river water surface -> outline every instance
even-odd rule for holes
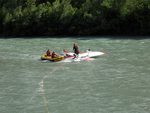
[[[31,39],[19,38],[0,39],[0,113],[150,113],[150,39],[130,39],[129,36],[128,39],[118,39],[98,37],[90,37],[86,38],[82,37],[76,38],[61,38],[32,38]],[[73,42],[77,42],[82,52],[89,48],[95,51],[101,51],[105,52],[105,55],[99,57],[92,61],[73,62],[69,63],[62,62],[60,63],[44,62],[40,61],[40,56],[48,49],[50,49],[60,53],[64,48],[72,51],[72,46]]]

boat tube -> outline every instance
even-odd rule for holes
[[[78,57],[82,58],[80,57],[87,57],[94,58],[100,56],[104,54],[103,52],[95,51],[88,51],[86,52],[80,53],[79,52]],[[69,52],[64,54],[67,56],[72,57],[73,57],[75,53]]]

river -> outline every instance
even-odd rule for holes
[[[35,38],[1,38],[0,41],[0,113],[150,113],[150,38],[133,39],[129,37],[123,39],[118,37],[117,38],[105,37],[68,37],[42,38],[39,37]],[[59,63],[47,62],[42,62],[39,57],[48,49],[50,49],[60,53],[65,48],[72,52],[72,43],[77,42],[82,52],[89,48],[95,51],[101,51],[105,53],[104,55],[99,57],[92,61],[73,62],[69,63],[63,62]]]

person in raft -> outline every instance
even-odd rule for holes
[[[53,50],[51,57],[52,55],[52,58],[55,58],[59,56],[60,55],[56,54]]]
[[[51,56],[51,51],[48,49],[46,53],[47,56]]]

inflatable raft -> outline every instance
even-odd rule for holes
[[[46,56],[48,55],[44,54],[41,56],[41,60],[50,60],[48,61],[56,62],[60,61],[64,59],[64,56],[58,56],[54,58],[50,57],[52,56]]]

